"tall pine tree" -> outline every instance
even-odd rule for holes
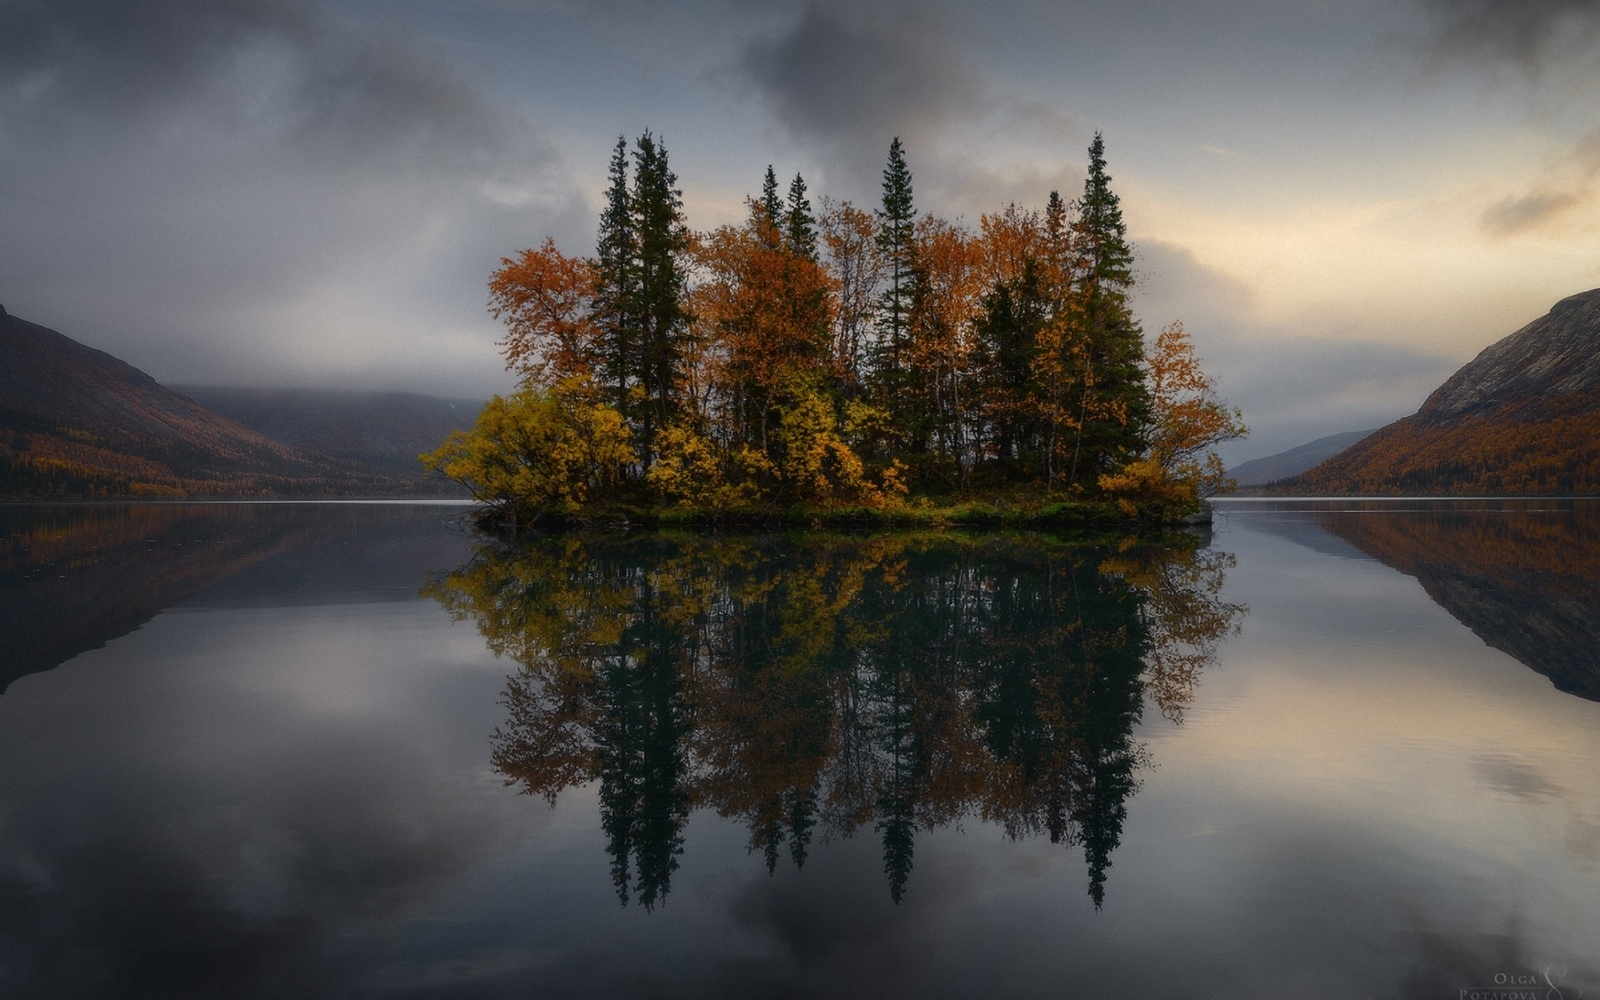
[[[797,172],[789,187],[785,222],[786,236],[790,251],[814,262],[818,260],[818,240],[816,232],[816,220],[812,212],[812,206],[807,196],[807,187],[801,175]]]
[[[896,136],[891,143],[887,165],[883,173],[883,202],[876,214],[879,222],[878,247],[884,263],[886,286],[881,298],[877,336],[872,366],[872,378],[880,404],[886,407],[894,424],[902,430],[909,416],[905,411],[905,395],[910,347],[911,315],[915,299],[917,272],[912,176],[906,163],[901,140]]]
[[[593,316],[599,334],[601,376],[615,407],[626,413],[629,385],[635,374],[639,336],[634,311],[637,244],[628,181],[627,140],[619,136],[610,165],[610,182],[596,240],[595,285]]]
[[[769,165],[764,176],[760,206],[763,223],[763,240],[775,249],[781,241],[785,223],[784,206],[778,192],[778,183],[773,165]]]
[[[1069,481],[1093,489],[1100,475],[1136,457],[1142,449],[1141,430],[1148,420],[1149,400],[1142,371],[1143,347],[1142,332],[1129,307],[1128,296],[1133,284],[1132,255],[1117,195],[1111,190],[1101,134],[1097,132],[1089,149],[1089,168],[1076,226],[1081,270],[1075,297],[1074,319],[1083,348],[1078,394],[1078,423],[1066,469]]]
[[[678,410],[682,362],[688,346],[690,315],[684,306],[687,284],[682,261],[690,245],[677,178],[670,168],[665,145],[646,131],[637,141],[634,154],[635,172],[629,206],[636,248],[629,314],[638,331],[637,364],[633,373],[638,391],[630,392],[625,412],[636,426],[644,466],[652,463],[656,433],[672,421]]]
[[[979,408],[989,436],[988,449],[1006,474],[1027,466],[1037,457],[1039,401],[1035,392],[1035,365],[1039,335],[1049,316],[1049,306],[1039,263],[1029,258],[1021,275],[1011,282],[997,282],[982,302],[982,311],[973,328],[975,344],[974,355]]]

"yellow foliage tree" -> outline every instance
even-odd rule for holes
[[[576,379],[561,382],[549,391],[529,384],[509,398],[495,397],[488,402],[472,430],[453,433],[437,451],[418,456],[426,468],[465,485],[478,500],[499,504],[517,504],[540,510],[570,513],[621,485],[635,460],[629,429],[619,411],[598,401],[588,381]]]
[[[862,460],[842,437],[834,408],[827,396],[812,382],[796,379],[787,386],[777,434],[781,450],[779,472],[789,492],[799,500],[831,506],[862,506],[880,510],[895,505],[904,491],[893,464],[877,485],[871,482]]]

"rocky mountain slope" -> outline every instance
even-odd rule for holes
[[[1562,299],[1547,314],[1487,348],[1434,392],[1416,414],[1391,424],[1273,491],[1314,495],[1485,494],[1498,495],[1600,494],[1600,288]]]

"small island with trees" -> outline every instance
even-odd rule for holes
[[[873,212],[823,196],[815,207],[799,174],[783,192],[771,166],[742,224],[691,232],[663,142],[647,131],[632,148],[618,138],[593,258],[565,256],[551,240],[503,261],[489,281],[490,310],[508,329],[501,346],[520,387],[490,401],[471,430],[455,434],[422,461],[433,471],[463,484],[499,518],[528,522],[1062,523],[1171,522],[1202,512],[1204,497],[1228,486],[1213,446],[1246,433],[1238,412],[1219,401],[1180,322],[1164,328],[1149,346],[1129,304],[1134,259],[1098,132],[1091,147],[1083,196],[1070,203],[1052,191],[1043,210],[1009,207],[981,217],[977,230],[914,210],[912,176],[899,138],[890,145],[881,205]]]

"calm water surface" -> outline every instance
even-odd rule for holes
[[[0,507],[0,997],[1116,996],[1252,998],[1453,997],[1475,987],[1517,986],[1541,998],[1600,996],[1600,503],[1570,502],[1237,503],[1225,503],[1209,536],[1085,547],[1044,535],[578,535],[493,541],[471,535],[454,506],[277,504]]]

